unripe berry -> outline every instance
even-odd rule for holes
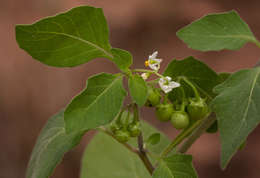
[[[121,130],[117,130],[115,133],[115,138],[119,141],[123,143],[127,142],[130,138],[130,135],[128,131]]]
[[[171,116],[173,112],[174,111],[173,106],[172,104],[161,104],[157,106],[156,109],[156,114],[157,118],[161,121],[164,121],[165,122],[170,120],[171,118]]]
[[[180,129],[186,129],[184,128],[188,127],[190,120],[189,122],[189,117],[187,113],[183,111],[177,111],[173,112],[173,113],[171,117],[171,122],[174,127],[179,130]]]
[[[200,98],[199,100],[193,99],[188,100],[190,101],[190,102],[187,107],[187,110],[189,115],[191,119],[197,120],[202,119],[207,116],[208,112],[209,112],[209,108],[204,99]]]
[[[141,129],[140,122],[133,122],[135,123],[131,123],[128,127],[128,130],[130,134],[131,137],[135,137],[139,136],[140,132],[141,134]]]

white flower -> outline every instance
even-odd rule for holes
[[[156,58],[158,54],[158,52],[156,51],[151,55],[149,55],[149,57],[147,61],[145,61],[145,66],[149,66],[152,70],[158,71],[160,67],[160,63],[162,62],[162,59],[160,59]]]
[[[149,73],[142,73],[141,76],[144,80],[147,80],[150,75]]]
[[[171,77],[167,76],[164,78],[160,78],[159,83],[160,86],[162,90],[166,93],[170,92],[173,88],[176,88],[180,86],[180,84],[176,82],[172,81],[171,82]]]

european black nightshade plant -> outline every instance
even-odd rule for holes
[[[108,27],[102,9],[86,6],[74,8],[67,12],[43,19],[31,25],[16,25],[16,38],[19,46],[27,52],[35,59],[50,66],[61,67],[73,67],[87,62],[96,58],[106,58],[115,63],[121,72],[116,74],[100,73],[89,78],[85,89],[77,96],[71,102],[66,108],[48,120],[37,141],[28,166],[26,178],[45,178],[50,176],[56,166],[61,160],[64,154],[78,144],[85,132],[94,129],[98,131],[84,153],[80,178],[128,178],[139,177],[146,178],[150,177],[157,178],[196,178],[197,174],[192,165],[192,156],[184,154],[191,146],[205,131],[212,132],[219,130],[221,145],[221,168],[225,168],[232,157],[245,141],[249,134],[260,122],[260,67],[241,70],[232,74],[223,73],[218,74],[202,62],[192,57],[181,60],[172,60],[162,74],[158,73],[162,59],[158,58],[158,51],[151,54],[145,62],[146,69],[132,69],[132,55],[127,51],[109,46]],[[177,32],[177,36],[185,42],[191,48],[203,51],[230,49],[235,51],[249,41],[260,47],[260,44],[246,24],[234,10],[229,12],[208,15],[194,22]],[[140,119],[139,108],[145,106],[156,107],[156,114],[161,121],[171,121],[174,127],[182,130],[176,138],[172,141],[145,122]],[[128,80],[128,93],[122,83],[123,77]],[[132,101],[123,105],[124,99],[130,94]],[[151,75],[157,76],[156,80],[148,80]]]

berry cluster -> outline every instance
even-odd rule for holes
[[[137,117],[135,112],[133,117],[133,115],[129,109],[131,108],[131,104],[128,108],[128,110],[125,110],[123,109],[118,116],[110,125],[110,129],[113,134],[118,141],[122,142],[126,142],[132,137],[138,137],[141,132],[141,127],[140,122]]]
[[[149,87],[149,92],[148,99],[146,105],[147,106],[156,108],[156,115],[159,120],[164,122],[171,121],[172,125],[178,130],[187,128],[192,122],[193,121],[201,119],[207,116],[209,112],[209,108],[204,98],[199,97],[195,97],[187,99],[185,98],[184,97],[180,104],[179,101],[174,102],[176,103],[172,103],[167,99],[168,95],[164,95],[164,100],[161,104],[161,99],[162,97],[158,89],[153,87]]]
[[[145,66],[149,67],[153,70],[148,70],[138,69],[133,72],[145,72],[140,75],[146,82],[148,90],[147,99],[145,106],[152,107],[156,107],[156,116],[159,120],[164,122],[171,121],[173,127],[179,130],[188,128],[190,126],[197,120],[205,118],[210,112],[209,108],[206,102],[206,98],[202,98],[196,87],[186,78],[181,76],[176,78],[177,82],[173,81],[170,76],[164,76],[158,73],[162,59],[157,58],[158,53],[157,51],[150,55],[148,61],[145,61]],[[121,142],[126,142],[132,137],[137,137],[141,131],[138,113],[136,113],[137,108],[134,107],[134,104],[130,104],[127,109],[123,109],[115,120],[110,126],[110,129],[116,139]],[[181,99],[180,97],[173,99],[168,99],[170,93],[171,94],[177,90],[181,91]],[[156,74],[159,78],[152,81],[146,81],[150,76],[152,74]],[[187,90],[183,87],[187,86],[193,91],[193,95],[186,94]],[[131,109],[133,109],[133,113],[132,115]],[[183,86],[181,82],[185,83]],[[157,83],[159,87],[156,87]]]

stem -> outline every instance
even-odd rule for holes
[[[189,137],[182,145],[178,150],[178,152],[183,153],[187,152],[187,151],[198,138],[213,124],[216,119],[216,118],[215,114],[210,114],[210,116],[205,119],[204,118],[200,126],[195,129],[194,131]]]
[[[140,135],[138,137],[138,147],[139,149],[138,154],[140,158],[151,175],[152,175],[152,174],[154,170],[154,168],[152,164],[147,156],[146,152],[143,146],[143,137],[141,132]]]
[[[134,122],[138,122],[139,120],[139,113],[137,104],[136,103],[133,105],[134,117]]]
[[[198,92],[196,88],[187,78],[183,77],[180,78],[185,82],[191,87],[194,92],[196,99],[199,100],[200,98],[199,92]]]
[[[184,111],[185,109],[185,103],[186,97],[185,92],[183,88],[184,87],[181,87],[182,97],[181,111]]]
[[[124,109],[121,109],[121,110],[117,118],[116,119],[116,124],[121,125],[122,124],[121,121],[121,117],[124,111]]]
[[[163,104],[168,104],[169,102],[169,101],[168,97],[169,93],[167,93],[164,95]]]
[[[151,70],[139,69],[134,69],[133,72],[140,72],[151,73],[156,75],[160,77],[161,78],[166,78],[164,76],[160,74],[156,71]]]
[[[255,41],[252,41],[256,46],[260,48],[260,42],[257,40],[253,40]]]
[[[139,149],[137,153],[138,153],[139,158],[140,158],[151,175],[152,175],[152,174],[154,170],[154,168],[152,164],[147,156],[146,152],[144,148],[143,138],[142,131],[138,137],[138,149]],[[135,104],[133,105],[134,115],[134,119],[135,121],[139,121],[139,112],[137,104]]]
[[[126,132],[127,128],[128,124],[129,124],[130,112],[128,107],[128,109],[127,116],[125,121],[123,125],[123,128]]]
[[[124,146],[130,151],[136,154],[138,154],[138,150],[130,145],[126,143],[119,142],[113,134],[103,127],[99,127],[97,130],[101,131],[105,133],[110,136],[116,140],[121,144]]]
[[[152,84],[157,84],[159,80],[158,78],[154,80],[147,81],[147,83]]]
[[[161,158],[165,157],[169,153],[179,144],[191,133],[194,129],[198,127],[198,126],[201,122],[201,120],[196,121],[191,127],[190,127],[186,130],[184,130],[170,143],[162,153],[161,156]]]

